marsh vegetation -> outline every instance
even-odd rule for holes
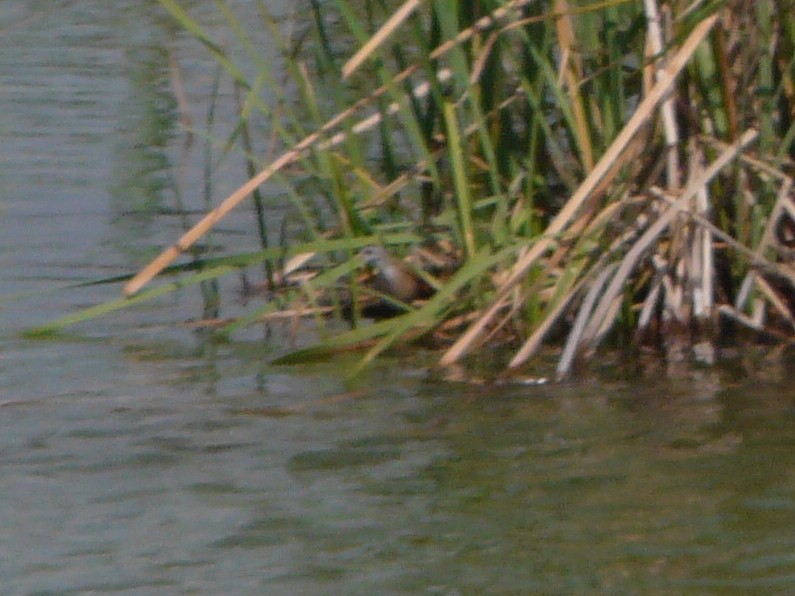
[[[791,243],[795,226],[791,179],[795,106],[792,1],[667,2],[614,0],[590,2],[512,0],[372,2],[300,2],[292,14],[274,15],[259,1],[260,23],[243,23],[224,0],[215,3],[229,24],[224,41],[210,36],[179,1],[159,1],[217,59],[220,74],[238,89],[238,120],[228,138],[208,138],[215,150],[244,161],[250,178],[125,284],[126,297],[52,323],[51,330],[192,284],[205,285],[222,275],[256,272],[264,298],[243,315],[214,328],[220,334],[283,317],[343,317],[352,324],[349,331],[328,333],[319,345],[283,356],[287,362],[362,345],[362,366],[397,343],[432,337],[442,365],[454,364],[489,346],[507,347],[506,369],[521,370],[546,344],[561,346],[556,376],[564,377],[603,346],[657,350],[670,362],[694,359],[713,363],[725,341],[791,343],[795,329]],[[232,210],[250,202],[262,246],[244,255],[192,254],[196,243]],[[372,246],[384,247],[432,291],[405,294],[372,287],[364,270],[388,262],[360,250]],[[273,201],[258,190],[269,180],[284,188],[278,235],[273,236]],[[372,297],[394,302],[390,317],[371,323],[366,308]],[[278,40],[278,62],[259,51],[258,35]],[[151,288],[145,286],[163,274],[179,278]],[[268,138],[255,138],[264,124]]]

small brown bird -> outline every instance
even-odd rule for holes
[[[391,255],[382,246],[367,246],[360,253],[366,264],[376,270],[373,287],[377,291],[390,295],[403,302],[409,303],[416,299],[427,298],[433,294],[433,290],[424,280],[420,278],[401,260]]]

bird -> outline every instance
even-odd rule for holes
[[[359,254],[366,264],[376,271],[373,283],[373,289],[405,303],[410,303],[417,299],[427,298],[434,293],[428,283],[419,277],[401,260],[388,253],[384,247],[375,245],[364,247]]]

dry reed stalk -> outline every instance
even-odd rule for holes
[[[761,322],[754,319],[739,311],[730,305],[726,304],[722,304],[718,308],[719,313],[753,330],[758,332],[763,330],[763,326]]]
[[[509,369],[518,367],[528,360],[538,351],[545,336],[552,327],[566,311],[566,309],[573,299],[592,278],[595,271],[602,271],[602,265],[608,262],[609,258],[640,233],[638,229],[632,228],[618,237],[602,255],[598,261],[572,287],[567,289],[557,304],[546,316],[540,324],[514,356],[508,365]],[[601,221],[609,220],[621,208],[621,202],[615,202],[607,205],[590,223],[589,229],[597,228]],[[561,276],[551,294],[556,295],[560,289],[560,285],[567,281]],[[641,223],[645,226],[645,218],[641,217]],[[588,235],[590,231],[586,230],[583,235]]]
[[[775,236],[775,230],[789,202],[788,198],[792,187],[792,178],[785,177],[777,195],[776,203],[766,224],[765,229],[755,252],[760,258],[764,258],[764,253],[773,243]],[[755,280],[758,276],[755,271],[749,271],[742,283],[735,302],[735,307],[740,310],[743,309],[752,289]]]
[[[729,148],[712,163],[709,168],[693,178],[688,186],[632,246],[617,269],[597,306],[586,311],[586,316],[590,313],[590,319],[585,328],[577,339],[567,341],[567,361],[561,360],[557,373],[559,378],[565,377],[570,371],[574,356],[579,349],[589,353],[595,349],[611,326],[618,312],[623,286],[642,255],[646,253],[673,221],[680,212],[687,212],[691,201],[703,188],[718,173],[746,146],[757,137],[756,131],[750,130],[745,133],[738,144]],[[662,281],[669,315],[681,316],[686,295],[683,287],[676,283],[667,275],[663,275]],[[680,260],[677,267],[677,280],[683,279],[684,261]],[[597,289],[601,289],[601,283]]]
[[[761,172],[773,177],[783,182],[788,180],[792,183],[792,177],[782,170],[769,164],[761,158],[746,154],[741,154],[739,157],[742,162]],[[726,149],[730,144],[705,134],[699,134],[698,139],[721,151]],[[791,166],[795,165],[790,159],[786,162]]]
[[[789,282],[795,289],[795,271],[776,263],[756,254],[756,252],[742,244],[729,235],[718,228],[713,224],[699,215],[683,209],[682,212],[691,218],[701,226],[708,228],[713,235],[739,253],[748,258],[750,263],[761,270],[774,274]],[[669,196],[660,189],[656,187],[651,187],[650,192],[656,196],[663,199],[672,205],[677,204],[677,199]],[[795,207],[792,212],[795,214]]]
[[[644,0],[644,7],[648,24],[647,41],[650,47],[652,55],[656,61],[662,60],[662,63],[658,62],[653,77],[658,81],[665,76],[663,69],[664,65],[663,54],[665,45],[663,37],[660,13],[655,0]],[[672,149],[678,146],[679,138],[678,128],[676,122],[673,97],[669,96],[661,104],[661,113],[667,147]],[[668,187],[672,190],[680,188],[680,170],[678,160],[678,152],[674,150],[669,150],[666,155],[668,162],[667,167]]]
[[[305,148],[311,145],[311,141],[303,145],[299,146],[284,154],[255,177],[250,180],[231,195],[216,208],[211,211],[173,245],[167,249],[140,271],[125,285],[123,290],[125,295],[130,296],[136,293],[146,284],[189,248],[238,204],[283,167],[297,160]]]
[[[757,277],[756,284],[759,290],[773,307],[782,317],[785,320],[795,329],[795,321],[789,308],[780,297],[770,284],[762,277]]]
[[[513,0],[505,6],[496,9],[489,14],[481,18],[468,28],[460,32],[451,40],[437,47],[429,56],[429,60],[435,60],[454,47],[463,44],[476,34],[488,30],[506,18],[513,12],[535,1],[536,0]],[[343,67],[343,77],[347,78],[370,56],[419,5],[421,0],[415,2],[410,0],[405,3],[353,57]],[[412,73],[418,70],[419,66],[409,67]],[[405,79],[395,80],[396,84]]]
[[[579,346],[587,336],[586,326],[599,294],[610,276],[618,265],[617,263],[611,263],[601,271],[589,289],[580,307],[574,324],[569,334],[557,368],[557,378],[561,379],[567,375],[573,364]]]
[[[319,129],[306,137],[226,198],[219,206],[209,212],[173,245],[167,249],[134,276],[124,287],[124,294],[128,296],[136,293],[207,232],[229,212],[281,169],[295,162],[304,155],[307,150],[314,145],[318,145],[320,149],[328,149],[345,141],[348,133],[338,133],[325,141],[321,141],[324,134],[337,126],[355,112],[361,101],[354,106],[340,113],[327,122]],[[381,118],[380,114],[375,114],[355,124],[352,130],[358,134],[376,126]],[[422,83],[415,90],[419,98],[430,92],[430,85]],[[389,108],[390,113],[394,113],[398,108],[392,103]],[[448,71],[440,73],[446,76],[451,75]],[[381,86],[377,92],[387,88]],[[375,93],[367,98],[372,99]]]
[[[748,130],[737,143],[725,151],[699,176],[694,178],[683,191],[674,201],[644,233],[632,247],[625,257],[594,313],[595,318],[601,320],[605,318],[613,300],[621,291],[622,287],[641,255],[645,253],[680,212],[687,212],[689,203],[702,187],[708,183],[749,144],[756,139],[758,133],[754,130]]]
[[[699,226],[694,231],[693,256],[694,262],[692,268],[693,272],[694,290],[693,296],[694,306],[694,316],[698,319],[707,319],[712,316],[714,304],[714,291],[713,287],[714,271],[714,258],[713,235],[708,227]],[[708,219],[711,203],[706,186],[702,186],[696,196],[695,212],[702,218]],[[699,156],[703,159],[703,154],[699,149]]]
[[[350,107],[334,116],[317,130],[304,138],[231,194],[216,208],[211,211],[178,240],[142,269],[124,286],[123,291],[127,297],[136,293],[192,245],[256,189],[283,168],[295,162],[311,147],[321,142],[324,136],[336,128],[359,111],[389,91],[390,86],[383,85],[367,96],[357,101]],[[453,48],[466,42],[479,32],[485,31],[515,11],[533,0],[513,0],[509,5],[495,10],[491,14],[480,19],[473,25],[460,33],[453,39],[438,47],[430,54],[429,59],[437,59]],[[393,78],[392,85],[397,85],[419,70],[421,65],[415,64],[403,70]],[[364,120],[367,124],[357,123],[362,126],[375,126],[379,121],[371,116]],[[339,133],[333,137],[334,144],[341,143],[346,137],[344,133]],[[427,83],[422,83],[420,90],[428,89]],[[325,144],[322,148],[329,148],[330,144]]]
[[[582,280],[576,284],[560,299],[558,303],[547,315],[541,323],[526,341],[521,348],[514,356],[510,362],[508,368],[516,368],[528,360],[540,348],[544,338],[552,327],[565,312],[572,300],[579,292],[585,280]]]
[[[665,68],[662,75],[598,163],[547,228],[546,232],[514,266],[510,276],[498,292],[492,307],[455,342],[442,357],[439,363],[443,366],[451,364],[461,358],[471,347],[502,306],[503,300],[513,286],[517,284],[536,261],[549,247],[555,236],[565,228],[606,173],[620,156],[631,140],[643,124],[647,122],[660,102],[669,91],[681,70],[685,67],[701,42],[714,26],[718,16],[713,15],[700,22],[692,31],[680,49]]]
[[[712,314],[713,297],[712,292],[712,278],[714,271],[713,265],[712,234],[708,226],[697,226],[694,230],[684,226],[680,229],[684,237],[683,254],[680,261],[684,272],[678,280],[682,298],[688,295],[693,317],[699,320],[708,319]],[[710,201],[706,185],[702,185],[696,193],[690,207],[693,214],[700,217],[695,221],[708,220]],[[691,177],[698,177],[704,168],[704,158],[702,148],[694,141],[689,152],[690,158],[689,172]],[[681,303],[677,305],[677,320],[684,321],[687,317],[680,310],[686,305]],[[685,288],[691,288],[689,295]]]
[[[718,311],[723,315],[728,317],[745,326],[757,332],[763,333],[776,338],[787,344],[793,344],[795,341],[791,335],[783,333],[775,329],[765,328],[743,313],[738,311],[730,305],[725,304],[718,306]]]
[[[582,61],[577,50],[578,45],[574,30],[572,15],[567,0],[555,0],[554,11],[558,15],[555,22],[562,59],[561,59],[559,79],[565,80],[573,111],[575,126],[579,140],[578,147],[580,149],[584,171],[589,172],[593,168],[594,159],[588,123],[580,87],[583,76],[583,70]],[[593,118],[600,117],[594,113]]]
[[[654,263],[658,270],[651,284],[651,288],[643,303],[638,319],[635,336],[638,340],[643,337],[650,322],[659,298],[660,292],[662,291],[665,266],[661,262],[660,264]]]
[[[506,304],[510,304],[510,306],[499,321],[494,325],[492,330],[479,342],[482,344],[488,344],[492,337],[496,336],[498,332],[502,329],[524,305],[526,300],[526,296],[537,290],[537,284],[529,288],[523,288],[515,287],[512,296],[506,299]],[[547,278],[551,278],[555,270],[569,253],[569,249],[560,248],[545,264],[545,272]],[[556,286],[565,282],[563,276],[559,276]],[[554,288],[551,287],[550,298],[555,295]],[[540,292],[540,293],[549,291],[549,289]],[[471,320],[475,320],[479,317],[475,317]],[[543,279],[544,275],[539,276]]]
[[[383,113],[377,112],[359,121],[351,127],[351,131],[356,134],[361,134],[370,130],[379,124],[383,119]],[[349,132],[345,131],[337,133],[325,141],[318,143],[317,150],[325,150],[341,144],[348,136]],[[431,90],[431,85],[427,82],[422,82],[415,86],[411,92],[414,97],[418,99],[422,98],[429,94]],[[443,68],[437,71],[436,75],[439,83],[445,83],[452,79],[453,74],[451,70]],[[385,114],[391,116],[396,114],[404,107],[396,102],[392,102],[385,108]]]
[[[342,73],[343,79],[348,79],[369,56],[392,35],[397,28],[420,6],[423,0],[407,0],[382,26],[365,44],[361,49],[354,54],[342,68]]]

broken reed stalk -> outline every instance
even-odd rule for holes
[[[525,255],[518,260],[512,269],[511,274],[498,290],[492,305],[481,318],[477,321],[449,348],[440,361],[441,366],[450,365],[458,360],[470,350],[488,325],[503,306],[503,301],[512,288],[520,282],[531,267],[553,242],[555,237],[568,225],[604,176],[617,160],[638,131],[652,116],[655,109],[667,94],[681,71],[687,64],[701,42],[711,30],[717,21],[717,15],[712,15],[699,23],[690,34],[680,49],[662,71],[657,81],[610,147],[562,209],[549,224],[543,237],[539,238]]]

